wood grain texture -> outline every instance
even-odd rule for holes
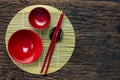
[[[120,34],[116,31],[116,26],[120,25],[120,3],[108,2],[88,1],[73,0],[69,1],[69,0],[64,1],[52,0],[51,1],[45,0],[16,0],[1,0],[0,3],[0,80],[120,80]],[[47,4],[55,7],[64,11],[71,21],[74,27],[76,36],[76,47],[73,55],[69,62],[62,69],[55,73],[45,76],[33,75],[25,72],[20,69],[13,64],[8,55],[5,46],[5,33],[10,20],[11,20],[14,15],[20,10],[25,7],[34,4]]]

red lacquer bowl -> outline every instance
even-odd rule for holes
[[[49,12],[47,11],[49,10],[45,10],[47,9],[40,7],[36,7],[38,8],[34,8],[30,13],[28,19],[29,17],[28,21],[29,19],[29,22],[32,26],[33,27],[37,29],[45,29],[47,26],[48,28],[48,26],[50,23],[51,17]]]
[[[40,56],[42,52],[42,41],[38,35],[34,32],[31,30],[21,29],[23,30],[19,30],[14,33],[13,33],[8,42],[8,48],[9,54],[13,60],[15,60],[17,62],[24,64],[30,63],[36,61]]]

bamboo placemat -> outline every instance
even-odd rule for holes
[[[43,63],[44,58],[46,54],[49,44],[51,40],[49,38],[49,33],[51,28],[55,27],[58,21],[58,19],[60,15],[60,10],[57,9],[53,7],[45,5],[35,5],[33,6],[27,7],[18,12],[12,19],[9,24],[6,32],[6,36],[5,39],[7,51],[8,51],[8,41],[11,35],[18,30],[23,29],[27,29],[32,30],[38,34],[39,34],[43,42],[43,49],[42,54],[38,60],[32,63],[28,64],[22,64],[18,63],[13,60],[12,60],[18,67],[27,72],[35,74],[40,74],[40,69]],[[55,48],[54,51],[51,62],[48,72],[48,73],[52,73],[62,68],[67,62],[70,58],[73,52],[75,44],[75,35],[72,24],[70,22],[68,18],[66,17],[68,16],[64,16],[64,17],[61,28],[63,29],[63,36],[61,41],[57,43]],[[51,22],[49,26],[44,30],[37,30],[35,29],[29,24],[28,19],[29,12],[34,8],[36,8],[37,7],[43,7],[45,8],[50,12],[51,16]]]

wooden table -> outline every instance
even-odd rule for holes
[[[50,0],[28,0],[0,0],[0,80],[120,80],[120,35],[117,29],[119,29],[120,25],[120,3],[110,2],[86,1],[74,0],[69,1],[69,0],[62,1],[54,0],[48,1]],[[5,45],[5,35],[7,27],[10,21],[15,14],[20,10],[26,7],[31,5],[35,5],[36,4],[45,4],[53,6],[64,11],[64,12],[69,18],[74,27],[75,32],[76,36],[76,43],[74,52],[71,58],[67,64],[60,70],[52,74],[45,76],[35,75],[25,72],[20,69],[15,65],[13,63],[9,57],[6,50]]]

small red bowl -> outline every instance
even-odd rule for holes
[[[45,29],[47,26],[48,28],[48,26],[50,23],[51,17],[49,12],[47,11],[49,10],[45,10],[47,9],[40,7],[36,7],[38,8],[34,8],[30,13],[28,19],[29,17],[29,22],[32,26],[33,27],[37,29]]]
[[[30,63],[36,61],[40,56],[42,52],[42,41],[38,35],[34,32],[30,30],[22,29],[24,30],[19,30],[14,33],[13,33],[8,42],[8,48],[9,54],[11,57],[11,58],[17,62],[24,64]]]

